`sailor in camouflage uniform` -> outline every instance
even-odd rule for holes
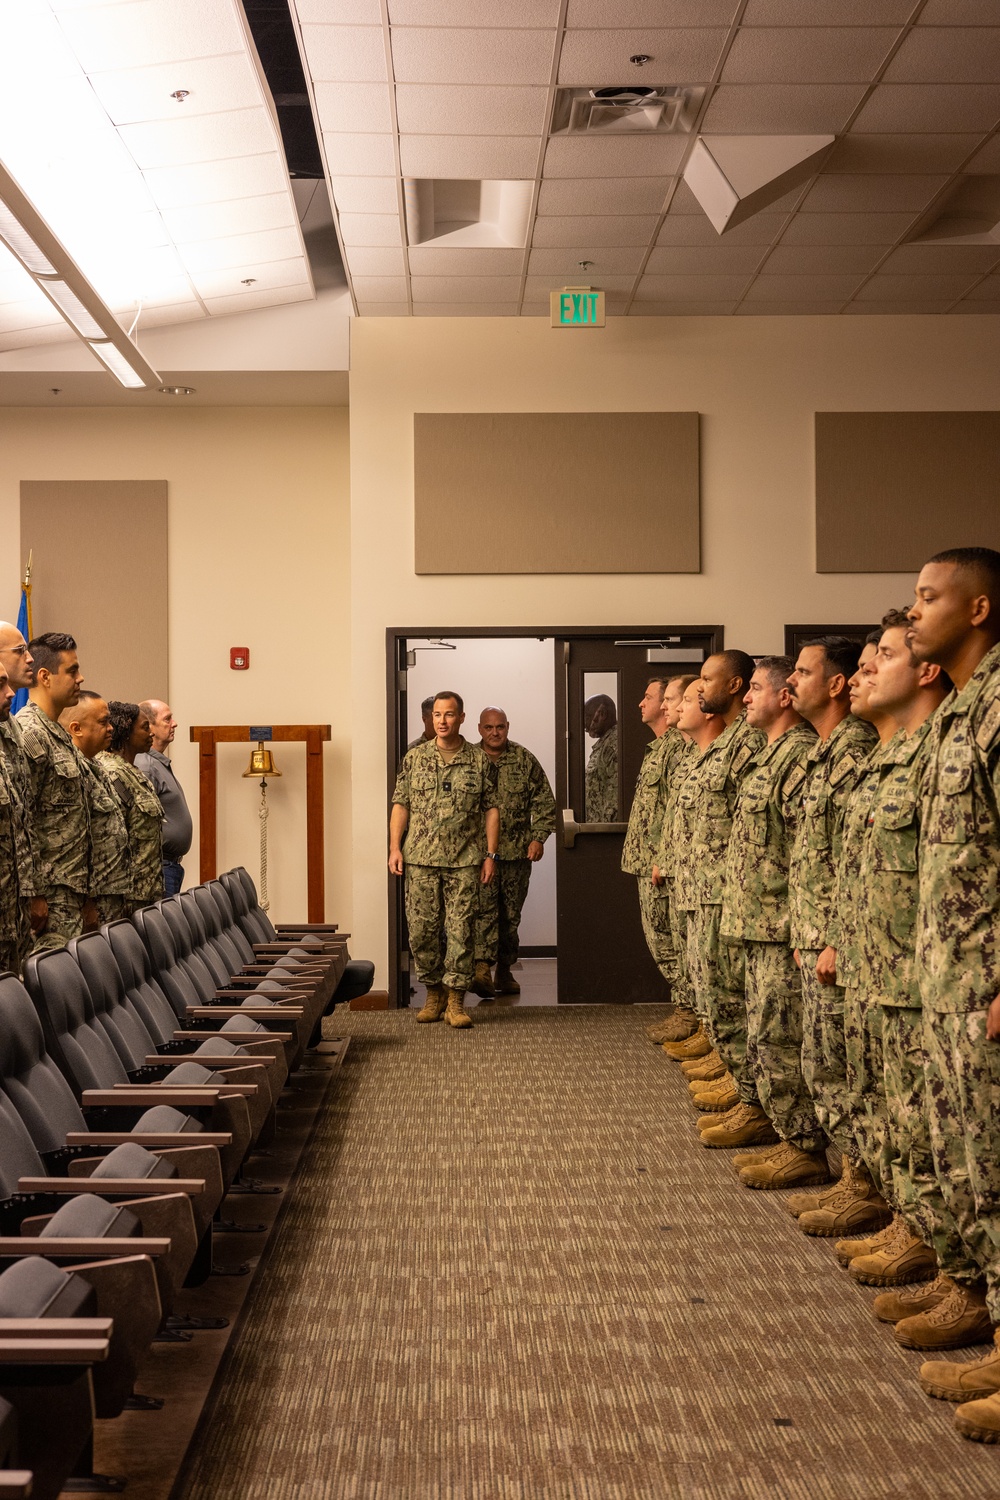
[[[17,716],[28,770],[28,817],[34,855],[36,893],[47,900],[47,920],[34,941],[34,951],[64,947],[69,940],[97,922],[96,908],[89,898],[92,853],[84,761],[58,719],[63,710],[76,704],[82,681],[75,642],[69,635],[51,632],[30,642],[35,678],[28,703]]]
[[[0,725],[0,758],[4,763],[13,800],[14,837],[21,905],[19,952],[21,964],[31,951],[34,931],[43,925],[47,916],[47,906],[44,898],[36,894],[34,858],[28,815],[29,797],[29,779],[21,732],[15,717],[9,715]],[[33,681],[33,659],[20,629],[8,622],[0,622],[0,663],[7,673],[12,691],[31,688]]]
[[[99,759],[112,739],[112,719],[107,702],[94,692],[82,689],[77,707],[64,710],[61,720],[85,762],[93,853],[90,893],[97,906],[99,921],[103,923],[129,915],[131,911],[132,862],[124,810],[113,780]]]
[[[389,868],[394,875],[405,875],[406,911],[410,944],[419,979],[427,986],[427,999],[417,1021],[437,1022],[445,1011],[450,1026],[464,1028],[473,1024],[462,1003],[473,978],[475,922],[479,883],[494,879],[500,832],[497,798],[497,770],[483,750],[466,742],[459,732],[465,716],[461,698],[454,692],[437,693],[433,707],[436,740],[406,752],[392,797]]]
[[[619,788],[619,734],[616,704],[607,694],[599,694],[587,700],[584,706],[584,725],[587,736],[596,741],[589,755],[585,770],[585,814],[587,822],[614,822],[619,820],[620,807]]]
[[[828,1181],[825,1144],[801,1070],[802,986],[789,943],[788,871],[793,833],[800,808],[808,757],[816,741],[815,731],[793,710],[788,680],[794,665],[789,657],[775,656],[759,659],[746,698],[748,724],[767,736],[742,782],[726,857],[721,920],[722,937],[742,944],[744,952],[748,1059],[756,1084],[761,1108],[781,1143],[754,1158],[736,1157],[742,1183],[750,1188],[775,1189]],[[758,1137],[752,1128],[738,1144],[750,1144]]]
[[[668,679],[663,696],[664,720],[668,730],[678,734],[679,744],[670,766],[663,799],[659,833],[653,853],[652,884],[663,889],[669,937],[671,999],[674,1003],[673,1012],[665,1018],[647,1027],[647,1035],[655,1045],[685,1041],[698,1030],[699,1022],[694,1006],[693,990],[688,976],[686,956],[686,913],[678,906],[675,882],[675,845],[673,829],[679,789],[698,753],[689,737],[679,727],[685,691],[698,679],[688,674]],[[720,1076],[724,1069],[720,1066],[718,1073],[710,1076]]]
[[[0,970],[19,974],[25,933],[25,910],[21,895],[17,829],[20,818],[20,809],[4,756],[0,754]],[[0,727],[8,722],[14,694],[5,667],[0,663]]]
[[[808,773],[790,861],[790,941],[800,964],[803,989],[803,1033],[802,1068],[820,1126],[842,1153],[844,1165],[841,1180],[821,1195],[796,1193],[786,1203],[806,1232],[827,1235],[843,1232],[847,1215],[850,1230],[882,1227],[889,1211],[863,1166],[847,1115],[843,988],[837,983],[836,954],[832,944],[837,866],[840,854],[845,807],[862,768],[877,740],[872,727],[850,715],[848,681],[857,669],[861,648],[845,637],[827,636],[801,647],[790,682],[795,708],[818,732],[807,762]]]
[[[640,914],[645,939],[651,955],[665,981],[672,987],[677,983],[677,970],[670,926],[668,896],[665,881],[653,881],[653,869],[661,835],[665,804],[674,766],[685,747],[679,731],[668,726],[664,702],[667,680],[661,677],[650,678],[639,706],[642,721],[655,735],[645,747],[630,811],[621,862],[622,872],[636,876]]]
[[[111,700],[108,705],[111,722],[110,749],[99,752],[96,762],[111,782],[123,810],[129,849],[131,879],[128,897],[128,915],[163,898],[165,893],[162,850],[163,807],[151,782],[134,764],[135,755],[148,753],[152,745],[152,735],[148,718],[136,703]]]
[[[523,905],[528,893],[532,865],[543,857],[544,845],[555,828],[555,801],[546,773],[535,756],[523,746],[509,740],[509,723],[502,709],[487,706],[479,717],[480,747],[498,770],[497,796],[500,819],[499,859],[495,878],[487,884],[479,883],[475,944],[475,975],[470,990],[488,1000],[499,994],[518,994],[521,988],[511,972],[519,952],[518,932]],[[496,963],[495,985],[489,967]]]

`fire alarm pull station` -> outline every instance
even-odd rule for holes
[[[230,649],[230,667],[234,670],[245,670],[249,668],[249,647],[235,647]]]

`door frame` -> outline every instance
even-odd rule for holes
[[[386,827],[398,768],[407,743],[405,714],[406,688],[404,679],[405,643],[408,639],[446,638],[487,639],[491,638],[542,639],[612,638],[634,640],[683,634],[714,634],[716,652],[724,648],[725,631],[722,625],[630,625],[539,626],[511,625],[419,626],[386,628],[386,757],[387,779]],[[404,928],[403,881],[386,870],[389,919],[388,943],[389,1007],[395,1008],[409,1003],[409,972],[402,964],[401,937]],[[554,691],[559,692],[563,667],[554,654]]]

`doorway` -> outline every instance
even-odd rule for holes
[[[485,706],[503,707],[511,724],[511,738],[526,745],[541,761],[557,799],[557,825],[541,862],[534,867],[521,930],[523,968],[521,1003],[632,1003],[667,999],[664,984],[651,960],[641,930],[633,877],[621,874],[620,861],[635,782],[649,733],[641,723],[637,707],[650,675],[697,672],[708,655],[723,646],[722,626],[391,629],[387,631],[387,786],[390,799],[396,771],[408,744],[422,732],[421,699],[443,688],[453,688],[466,700],[465,738],[476,743],[479,712]],[[610,802],[588,805],[587,766],[596,741],[587,731],[585,705],[599,696],[612,702],[617,726],[617,760]],[[412,1001],[402,881],[389,875],[390,1003],[404,1007]]]

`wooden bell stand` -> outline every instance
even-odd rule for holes
[[[323,924],[325,917],[323,745],[331,736],[331,725],[272,725],[265,737],[257,733],[257,726],[192,726],[189,738],[199,746],[200,879],[203,883],[217,876],[217,764],[216,745],[222,743],[255,743],[260,738],[278,742],[306,742],[307,921]]]

